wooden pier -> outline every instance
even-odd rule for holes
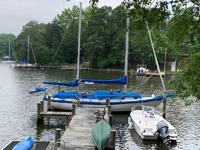
[[[76,109],[76,113],[73,117],[68,127],[65,131],[63,135],[60,140],[60,146],[62,150],[76,150],[80,149],[85,150],[95,150],[95,146],[96,147],[92,139],[92,128],[94,124],[95,124],[97,119],[96,116],[97,108],[89,108],[79,107]],[[102,111],[105,109],[101,108],[103,109],[99,109],[97,110]]]
[[[72,111],[73,112],[62,112],[48,111],[44,111],[44,105],[43,101],[37,105],[37,112],[38,118],[37,123],[41,123],[45,117],[49,118],[50,117],[65,117],[66,120],[71,122],[66,124],[66,129],[62,135],[61,137],[61,129],[57,128],[55,131],[55,140],[46,143],[46,148],[42,145],[38,145],[37,147],[34,147],[34,150],[80,150],[78,149],[87,150],[94,150],[96,149],[96,145],[94,143],[92,139],[92,128],[95,123],[99,120],[101,119],[105,119],[107,121],[111,124],[112,122],[111,107],[108,99],[106,105],[108,106],[105,108],[96,108],[76,107],[76,104],[73,104]],[[114,129],[111,133],[111,136],[108,142],[106,147],[110,149],[115,149],[115,140],[116,132]],[[17,143],[15,142],[16,143],[11,143],[5,148],[12,147]]]
[[[145,75],[148,76],[160,76],[160,74],[157,72],[146,72]],[[165,76],[165,73],[163,72],[159,72],[161,73],[161,76]]]
[[[64,117],[67,119],[65,120],[70,120],[72,116],[73,115],[76,108],[76,107],[75,103],[72,107],[72,112],[68,112],[56,111],[48,111],[48,108],[46,112],[44,109],[44,103],[42,100],[41,102],[37,104],[37,121],[38,123],[43,122],[44,117],[45,118],[58,117]]]

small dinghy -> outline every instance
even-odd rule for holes
[[[46,88],[36,87],[35,89],[29,92],[29,94],[31,94],[45,91],[48,89]]]
[[[94,125],[92,129],[92,137],[95,144],[99,150],[104,150],[104,149],[106,146],[108,142],[111,135],[111,128],[109,124],[104,120],[103,119],[101,120]]]
[[[33,146],[34,142],[32,138],[30,137],[29,137],[25,139],[15,145],[12,149],[13,150],[31,150],[31,149]]]
[[[176,142],[177,138],[177,132],[174,126],[173,126],[161,116],[155,113],[155,109],[154,107],[146,106],[140,106],[142,107],[132,108],[132,109],[129,120],[128,121],[130,130],[134,125],[135,130],[140,137],[144,140],[158,140],[164,143]]]

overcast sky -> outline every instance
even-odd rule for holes
[[[35,20],[39,22],[40,23],[47,23],[53,20],[57,14],[60,14],[64,8],[70,8],[74,5],[78,5],[79,7],[80,0],[72,0],[68,1],[64,0],[0,0],[0,34],[3,33],[13,33],[17,35],[21,32],[22,26],[29,22],[31,20]],[[100,0],[98,6],[104,6],[104,5],[108,6],[112,6],[113,8],[121,4],[122,0]],[[89,6],[89,0],[82,0],[83,4],[83,8]]]

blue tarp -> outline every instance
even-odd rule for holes
[[[54,94],[53,98],[58,98],[62,99],[69,98],[78,98],[78,92],[76,90],[72,90],[72,91],[63,92],[65,91],[61,92],[59,92],[55,94]]]
[[[79,80],[75,80],[71,82],[43,82],[44,84],[57,85],[64,86],[68,86],[75,87],[79,85]]]
[[[82,79],[81,82],[89,82],[96,83],[111,84],[122,84],[123,85],[128,83],[128,79],[127,76],[123,76],[117,79],[109,80],[101,80],[87,79]]]
[[[79,95],[80,98],[84,98],[97,99],[105,99],[109,98],[107,99],[119,98],[123,99],[124,98],[141,98],[141,95],[137,92],[128,92],[112,91],[107,91],[99,90],[93,93],[87,94],[85,94]]]

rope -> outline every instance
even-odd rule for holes
[[[143,85],[147,83],[147,81],[148,81],[152,78],[153,74],[150,75],[150,76],[141,83],[137,85],[137,88],[139,88],[143,86]],[[154,73],[158,72],[157,71],[157,70],[153,72]]]

